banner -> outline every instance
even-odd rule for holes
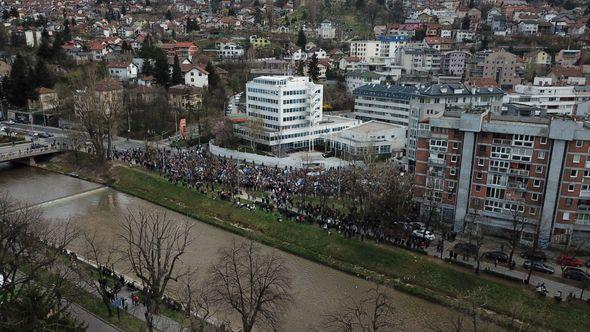
[[[186,139],[186,118],[181,118],[180,121],[179,125],[179,129],[180,139]]]

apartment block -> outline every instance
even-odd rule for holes
[[[496,112],[500,112],[504,92],[496,88],[468,88],[463,84],[437,84],[405,86],[401,85],[368,84],[354,90],[355,100],[354,116],[364,121],[371,120],[377,120],[395,124],[408,125],[408,139],[406,149],[410,169],[412,169],[416,158],[418,131],[428,129],[427,119],[439,113],[452,106],[486,106]]]
[[[416,181],[416,195],[419,201],[437,204],[445,220],[453,224],[456,230],[462,230],[467,222],[478,222],[484,229],[498,233],[510,234],[515,217],[524,218],[526,225],[520,241],[532,243],[535,233],[539,230],[539,244],[544,247],[552,243],[577,243],[590,239],[590,123],[579,121],[572,117],[552,117],[537,108],[524,105],[509,104],[503,112],[493,112],[486,108],[467,110],[457,109],[447,110],[429,119],[429,128],[419,132],[415,177]]]

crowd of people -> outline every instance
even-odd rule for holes
[[[267,166],[215,156],[201,147],[189,150],[145,149],[138,148],[114,152],[114,158],[131,165],[138,165],[156,172],[173,184],[182,185],[205,194],[211,194],[218,198],[233,202],[238,206],[250,209],[256,208],[274,212],[280,212],[282,216],[279,220],[288,219],[316,224],[328,232],[337,232],[348,238],[356,236],[362,240],[366,238],[414,247],[425,247],[428,243],[411,238],[411,233],[400,224],[400,229],[383,229],[380,225],[363,220],[357,204],[350,204],[336,208],[332,202],[336,201],[343,202],[342,197],[354,190],[347,179],[354,179],[359,174],[351,174],[356,170],[349,168],[335,168],[324,170],[301,169],[286,167]],[[242,204],[241,197],[257,204]]]

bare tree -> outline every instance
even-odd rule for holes
[[[42,219],[41,213],[37,210],[29,208],[4,195],[0,197],[0,330],[34,330],[40,326],[51,324],[58,330],[67,328],[64,324],[73,324],[80,327],[68,314],[69,303],[61,299],[63,295],[71,290],[67,281],[71,276],[71,268],[60,259],[65,249],[78,234],[69,221],[51,223]],[[35,304],[34,308],[26,304]]]
[[[81,281],[89,287],[99,294],[104,305],[108,312],[109,317],[113,316],[111,300],[122,286],[108,272],[114,266],[116,249],[111,240],[109,245],[105,239],[98,239],[95,232],[90,235],[85,233],[83,237],[83,246],[82,255],[96,264],[98,268],[94,269],[84,265],[76,267],[76,271]]]
[[[251,117],[248,123],[249,135],[252,150],[256,150],[256,141],[259,137],[264,131],[264,122],[262,118],[258,117]]]
[[[250,241],[238,243],[234,242],[231,247],[221,250],[219,261],[211,267],[209,284],[214,298],[221,307],[239,314],[241,318],[243,331],[250,332],[257,322],[269,330],[277,330],[284,313],[293,300],[291,294],[291,282],[288,276],[288,270],[282,259],[274,253],[262,254],[259,247]]]
[[[511,222],[511,235],[509,244],[510,248],[509,258],[507,263],[509,268],[512,269],[513,267],[512,263],[514,254],[516,249],[518,245],[525,227],[526,227],[526,219],[523,214],[523,213],[518,210],[518,204],[513,204],[510,212],[512,217]]]
[[[171,280],[178,280],[185,272],[175,270],[177,264],[191,242],[191,226],[187,223],[182,223],[169,219],[165,213],[137,211],[126,216],[122,226],[120,236],[124,243],[124,249],[123,254],[128,258],[131,270],[140,280],[146,307],[145,317],[149,331],[153,331],[154,327],[153,323],[154,315],[158,314],[162,301],[163,296],[166,291],[168,284]]]
[[[198,282],[196,270],[189,267],[184,275],[179,279],[176,294],[176,298],[182,306],[189,321],[191,331],[204,331],[207,319],[215,314],[214,305],[211,288],[207,286],[206,282],[200,283]]]
[[[94,153],[101,163],[111,156],[112,143],[112,139],[120,113],[124,110],[123,103],[123,89],[118,82],[111,80],[107,80],[99,81],[100,73],[96,66],[91,66],[85,68],[82,74],[73,78],[70,84],[75,93],[73,95],[73,110],[76,117],[80,122],[93,146]]]
[[[334,313],[324,316],[324,327],[329,330],[334,331],[356,332],[357,331],[367,332],[390,331],[396,330],[398,326],[395,317],[391,299],[382,287],[377,286],[370,289],[366,296],[358,300],[348,299],[341,309]]]
[[[473,289],[469,291],[463,296],[459,299],[461,303],[471,319],[473,330],[475,332],[479,331],[478,330],[480,318],[480,312],[487,302],[486,292],[486,288],[480,286]]]

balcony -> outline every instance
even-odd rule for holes
[[[511,189],[518,190],[525,190],[527,189],[527,185],[525,183],[517,181],[509,181],[507,187]]]
[[[509,174],[514,175],[522,176],[527,177],[529,176],[530,172],[531,171],[519,169],[509,169]]]
[[[428,163],[432,165],[443,166],[446,164],[445,159],[442,159],[431,157],[428,159]]]
[[[590,198],[590,190],[581,190],[580,193],[579,197],[581,198],[585,198],[586,199]]]

